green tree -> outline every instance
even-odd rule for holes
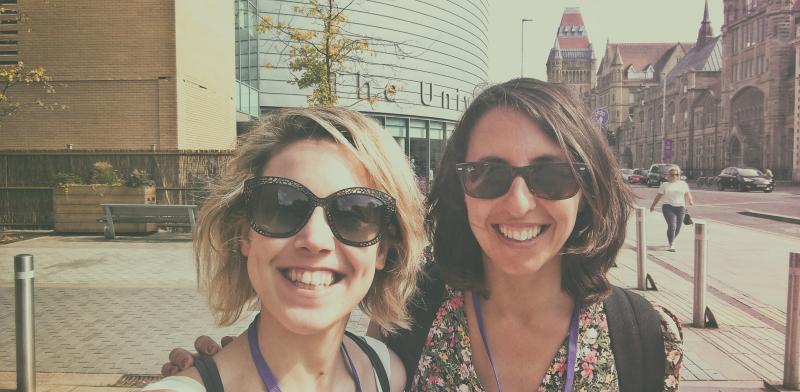
[[[22,62],[12,65],[0,66],[0,122],[14,115],[22,108],[26,106],[33,106],[42,108],[46,110],[53,110],[59,108],[64,109],[65,106],[50,102],[38,95],[35,98],[27,100],[15,99],[11,94],[21,87],[41,89],[45,95],[55,93],[55,89],[51,82],[51,78],[45,73],[45,69],[41,67],[26,67]]]
[[[342,7],[337,0],[309,0],[307,4],[293,7],[294,13],[310,18],[315,26],[311,28],[303,28],[291,27],[285,22],[273,20],[270,16],[263,17],[257,27],[259,32],[271,32],[279,42],[285,44],[288,49],[289,67],[293,74],[293,80],[288,81],[302,89],[309,88],[313,89],[308,98],[309,106],[333,106],[339,101],[336,92],[336,75],[351,71],[352,66],[362,61],[362,55],[370,53],[370,42],[368,38],[356,36],[345,31],[348,21],[346,10],[353,4],[352,0]],[[376,97],[369,97],[370,103],[374,104]],[[267,68],[273,64],[266,64]]]
[[[0,124],[5,120],[14,115],[21,109],[28,106],[39,107],[46,110],[64,109],[67,107],[51,101],[46,97],[55,93],[55,88],[51,82],[51,77],[47,75],[45,69],[39,66],[28,67],[20,60],[17,64],[0,66]],[[0,8],[0,13],[4,18],[3,24],[16,25],[21,27],[30,20],[27,14],[20,11],[15,2]],[[34,94],[34,98],[15,98],[21,89],[38,89],[43,94]],[[56,3],[49,0],[42,0],[45,5],[56,6]],[[29,32],[30,27],[26,27]]]

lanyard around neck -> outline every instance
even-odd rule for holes
[[[248,341],[251,354],[253,361],[264,384],[267,388],[268,392],[282,392],[275,378],[261,352],[258,343],[258,330],[257,326],[260,315],[257,315],[248,328]],[[341,349],[343,355],[346,359],[355,383],[357,392],[361,392],[361,384],[355,367],[345,347],[344,342],[342,342]]]
[[[565,381],[564,392],[572,392],[575,375],[575,367],[577,354],[578,320],[580,305],[576,302],[569,326],[569,336],[567,356],[566,383]],[[496,384],[499,392],[503,391],[502,385],[495,367],[486,333],[478,294],[472,290],[472,300],[482,341],[485,348]]]

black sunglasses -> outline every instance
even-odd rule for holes
[[[371,246],[380,240],[396,211],[395,199],[383,192],[374,189],[359,187],[342,189],[324,198],[319,198],[303,185],[287,178],[267,176],[248,179],[244,184],[244,195],[249,222],[254,231],[266,237],[286,238],[294,235],[305,226],[316,207],[320,206],[324,209],[327,222],[334,236],[343,243],[351,246],[362,247]]]
[[[507,193],[515,177],[522,176],[530,192],[541,198],[549,200],[563,200],[574,196],[580,189],[578,180],[573,172],[573,167],[580,177],[588,174],[588,165],[581,163],[557,162],[538,163],[527,166],[517,167],[497,162],[468,162],[455,165],[465,193],[473,198],[490,199],[497,198]]]

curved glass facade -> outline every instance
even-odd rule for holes
[[[373,117],[391,133],[409,156],[422,183],[431,176],[440,160],[446,136],[472,99],[474,91],[488,79],[488,0],[410,0],[406,1],[372,0],[368,1],[338,1],[339,5],[351,4],[344,12],[348,20],[343,32],[353,38],[368,38],[370,50],[349,64],[349,70],[337,75],[335,86],[340,105],[358,110]],[[258,86],[262,113],[278,107],[306,107],[309,90],[304,91],[289,83],[294,78],[288,67],[287,47],[270,32],[258,33],[258,64],[271,66],[258,68]],[[260,0],[257,5],[260,16],[283,22],[295,28],[321,29],[319,22],[297,13],[295,7],[304,6],[302,1],[280,0]],[[368,97],[378,98],[369,102]]]
[[[350,71],[337,75],[336,87],[340,105],[352,107],[363,112],[392,113],[450,120],[457,120],[466,105],[471,101],[474,89],[488,78],[488,0],[471,0],[453,1],[435,0],[338,2],[351,5],[344,12],[348,20],[344,33],[355,38],[369,38],[370,51],[361,55],[359,61],[350,62]],[[272,64],[272,68],[260,68],[259,75],[262,106],[274,107],[293,106],[305,106],[307,93],[286,82],[293,79],[288,66],[287,50],[284,44],[276,40],[272,33],[266,32],[258,35],[259,64]],[[303,2],[284,0],[261,0],[258,4],[260,15],[301,28],[320,29],[319,23],[311,18],[296,14],[295,7],[303,6]],[[371,106],[364,98],[371,95],[379,99]],[[393,86],[397,91],[393,94],[388,86]]]

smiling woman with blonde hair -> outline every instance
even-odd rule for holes
[[[194,243],[199,286],[205,291],[219,325],[229,325],[241,318],[243,310],[252,304],[259,312],[248,329],[213,358],[207,357],[194,367],[144,390],[207,391],[284,390],[402,391],[406,376],[401,361],[377,340],[344,333],[351,310],[357,305],[373,320],[389,331],[409,326],[406,302],[415,289],[425,244],[422,201],[407,160],[393,138],[360,113],[340,108],[283,110],[271,115],[265,123],[245,136],[223,174],[216,180],[200,212]]]

